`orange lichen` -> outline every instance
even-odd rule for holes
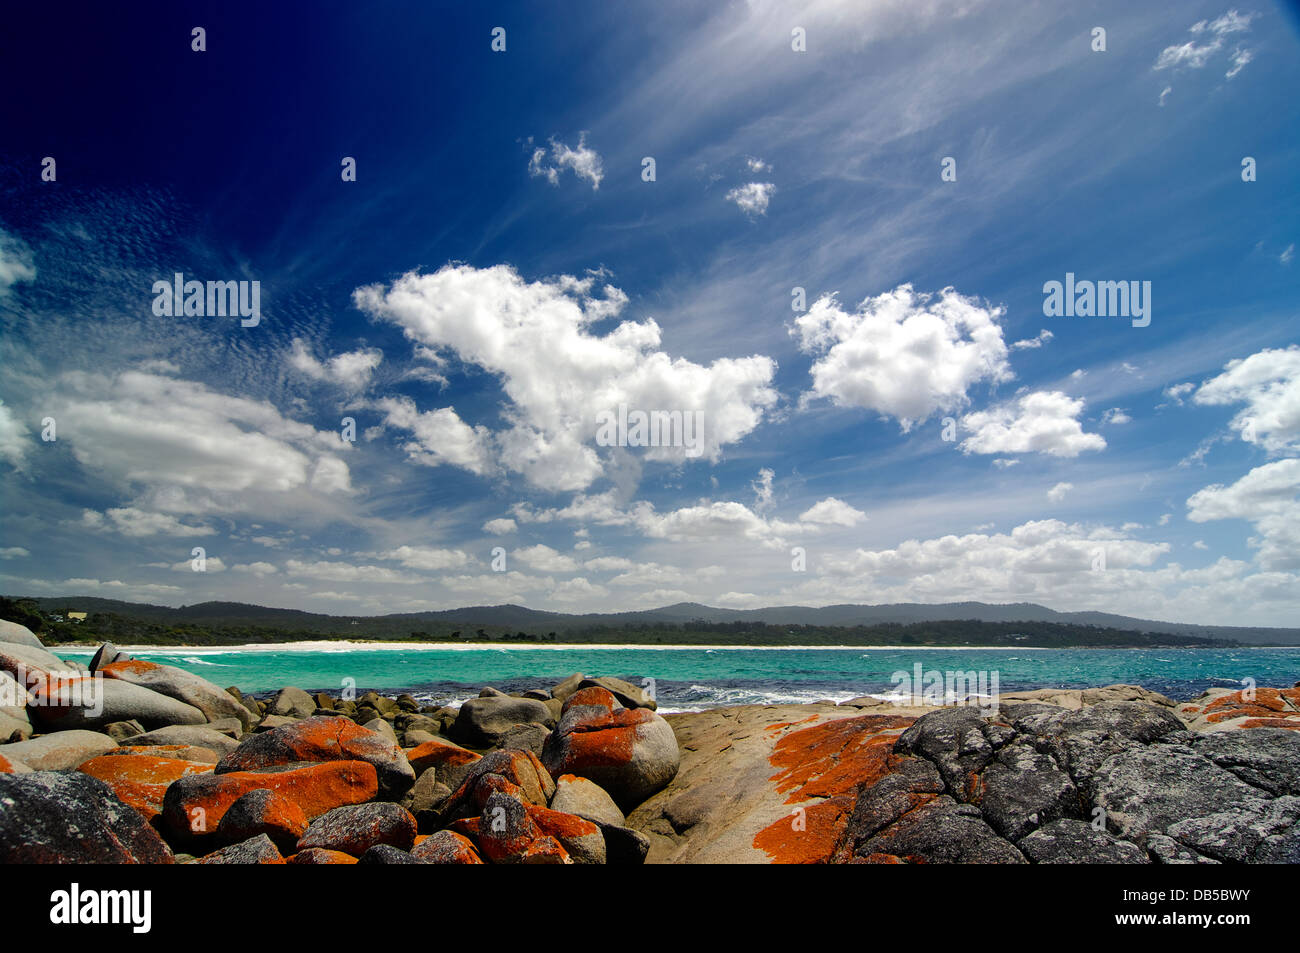
[[[297,803],[309,820],[337,807],[369,801],[378,794],[377,774],[373,765],[358,761],[331,761],[283,771],[251,772],[243,771],[199,776],[178,780],[175,792],[165,805],[164,818],[169,829],[177,833],[191,832],[197,834],[213,832],[226,812],[239,797],[251,790],[265,788],[282,794]],[[201,818],[201,829],[195,830],[193,826],[195,817]]]
[[[776,743],[769,761],[781,770],[771,777],[779,793],[788,793],[786,804],[794,804],[814,798],[825,799],[797,810],[771,824],[754,837],[753,846],[766,852],[775,863],[822,863],[828,860],[853,809],[857,787],[878,781],[893,768],[892,746],[899,732],[913,722],[914,718],[888,715],[870,715],[830,721],[788,733]]]
[[[142,754],[125,756],[98,756],[83,763],[78,770],[107,784],[119,798],[149,820],[161,813],[166,790],[172,782],[187,775],[210,773],[214,765]]]
[[[786,727],[806,723],[817,719],[818,715],[814,714],[802,719],[795,721],[789,721],[773,723],[765,726],[765,730],[772,731],[776,731]]]

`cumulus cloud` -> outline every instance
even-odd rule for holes
[[[514,550],[513,555],[527,566],[531,568],[542,572],[561,573],[574,572],[579,568],[577,561],[571,557],[543,544],[538,544],[533,546]]]
[[[515,520],[510,518],[499,518],[485,522],[482,527],[484,532],[494,535],[506,535],[517,531],[517,524]]]
[[[1203,383],[1192,398],[1196,404],[1216,406],[1246,404],[1233,418],[1232,425],[1245,441],[1259,445],[1271,453],[1292,453],[1300,451],[1300,346],[1293,345],[1285,349],[1265,349],[1244,359],[1234,360],[1225,365],[1223,373]]]
[[[1047,499],[1053,503],[1060,503],[1074,486],[1071,482],[1059,482],[1052,487],[1047,493]]]
[[[1258,535],[1250,542],[1258,549],[1257,560],[1265,569],[1292,570],[1300,568],[1300,486],[1300,458],[1272,462],[1255,468],[1231,485],[1216,484],[1198,491],[1187,500],[1188,518],[1195,523],[1236,518],[1250,522]]]
[[[1049,330],[1043,328],[1035,338],[1023,339],[1015,342],[1010,346],[1013,350],[1036,349],[1051,341],[1054,337],[1053,333]]]
[[[793,331],[802,350],[818,356],[812,367],[812,397],[828,398],[839,406],[864,408],[897,420],[904,432],[938,412],[952,411],[968,403],[968,388],[980,381],[1000,382],[1011,378],[1006,347],[998,320],[1005,310],[988,308],[947,288],[937,295],[917,294],[908,284],[862,302],[854,312],[843,311],[834,295],[824,296],[796,320]]]
[[[254,505],[254,501],[275,498],[279,507],[287,493],[297,498],[307,490],[327,495],[351,493],[349,469],[339,455],[349,450],[334,431],[320,431],[284,416],[271,403],[224,394],[194,382],[129,370],[114,377],[75,372],[61,376],[57,392],[47,401],[59,423],[59,438],[83,467],[119,485],[145,488],[150,510],[172,513],[229,512]]]
[[[1084,401],[1056,391],[1027,393],[1003,405],[966,415],[962,420],[962,426],[973,433],[961,443],[962,452],[984,454],[1025,453],[1037,452],[1054,456],[1072,458],[1085,451],[1103,449],[1107,442],[1099,435],[1084,432],[1078,418],[1084,407]]]
[[[757,479],[750,483],[755,495],[755,511],[762,512],[772,507],[774,499],[773,481],[775,473],[771,468],[761,468]]]
[[[312,379],[336,384],[350,391],[361,391],[368,383],[374,371],[382,361],[383,355],[379,349],[365,349],[338,354],[322,363],[311,353],[303,340],[294,338],[288,360],[290,365]]]
[[[799,515],[800,520],[808,523],[828,525],[837,525],[851,527],[863,521],[867,518],[865,513],[834,497],[830,497],[820,501]]]
[[[775,185],[771,183],[763,183],[753,182],[732,189],[726,193],[725,200],[737,205],[743,212],[751,217],[765,215],[770,203],[771,197],[775,191]]]
[[[1123,408],[1110,408],[1103,412],[1101,420],[1102,424],[1111,424],[1120,425],[1132,422],[1132,418]]]
[[[433,350],[450,352],[497,377],[508,401],[501,412],[507,426],[491,435],[501,464],[543,490],[583,490],[604,473],[604,464],[594,445],[600,414],[624,406],[632,410],[702,412],[704,424],[702,456],[716,462],[722,448],[751,433],[778,398],[770,383],[776,366],[768,357],[721,358],[706,366],[660,351],[661,331],[655,321],[624,321],[604,335],[592,332],[593,323],[618,316],[628,298],[621,290],[608,285],[595,295],[596,275],[527,282],[507,265],[481,269],[451,264],[431,274],[408,273],[387,289],[377,285],[358,289],[354,296],[360,309],[400,326],[410,338]],[[680,463],[690,457],[687,447],[645,447],[645,459]],[[482,469],[487,432],[474,427],[474,452],[464,454]],[[426,445],[424,451],[445,456],[445,447]],[[470,440],[466,430],[457,428],[463,440]]]
[[[251,574],[255,575],[259,577],[264,577],[276,574],[279,570],[274,565],[263,561],[250,563],[236,564],[231,567],[233,571]]]
[[[375,399],[370,405],[384,413],[383,423],[387,426],[411,432],[413,439],[402,446],[409,459],[426,466],[450,465],[460,467],[479,475],[489,474],[494,468],[494,449],[491,433],[482,425],[472,427],[460,419],[453,406],[421,412],[409,397]]]
[[[582,132],[576,147],[571,147],[553,137],[549,140],[550,148],[550,158],[548,163],[546,148],[540,147],[533,148],[528,167],[530,175],[545,178],[553,185],[558,185],[561,170],[569,169],[577,176],[591,183],[593,190],[597,190],[604,176],[602,157],[586,144],[586,133]]]
[[[127,537],[144,537],[158,535],[185,537],[214,535],[217,531],[211,527],[188,525],[170,514],[145,511],[135,507],[108,508],[103,514],[89,509],[83,511],[82,525],[96,529],[112,529]]]

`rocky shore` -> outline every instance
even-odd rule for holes
[[[1003,695],[997,708],[902,708],[869,697],[839,704],[738,707],[660,716],[653,698],[621,679],[575,675],[556,685],[509,695],[489,687],[457,708],[422,706],[409,695],[344,698],[289,687],[258,700],[173,667],[130,658],[105,643],[86,667],[58,660],[23,626],[0,622],[0,862],[81,863],[764,863],[1211,863],[1300,861],[1300,689],[1214,692],[1183,704],[1132,686]]]

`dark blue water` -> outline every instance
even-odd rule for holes
[[[1249,677],[1259,686],[1288,687],[1300,680],[1300,648],[1113,650],[957,649],[558,648],[554,647],[365,647],[315,644],[303,648],[139,649],[132,654],[190,670],[222,686],[236,685],[244,692],[267,692],[292,684],[310,691],[338,692],[350,678],[358,690],[408,691],[426,703],[456,702],[476,694],[486,684],[508,691],[553,685],[574,672],[619,676],[637,684],[652,678],[660,706],[666,710],[695,710],[723,705],[841,700],[861,695],[888,695],[896,690],[890,675],[900,670],[911,674],[918,662],[928,671],[996,672],[1001,693],[1040,688],[1085,688],[1117,683],[1137,684],[1183,701],[1211,687],[1239,687]],[[62,652],[66,657],[83,656],[89,652]]]

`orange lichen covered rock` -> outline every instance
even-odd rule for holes
[[[448,799],[443,809],[450,816],[481,808],[488,795],[499,789],[497,781],[484,781],[490,777],[498,777],[519,789],[519,797],[526,803],[546,805],[556,789],[551,776],[536,755],[529,751],[499,750],[490,752],[471,765],[464,779]],[[478,788],[484,782],[489,786],[482,795],[475,794]]]
[[[606,860],[606,850],[603,832],[597,825],[578,816],[534,805],[528,805],[525,810],[542,835],[554,838],[572,858],[576,864],[604,864]]]
[[[333,864],[358,864],[358,859],[346,853],[338,851],[319,848],[309,848],[298,852],[286,858],[286,864],[320,865]]]
[[[163,807],[163,823],[172,834],[198,836],[215,832],[225,814],[240,797],[254,789],[267,789],[280,793],[297,803],[309,820],[337,807],[369,801],[378,794],[377,774],[373,765],[358,761],[332,761],[291,767],[280,770],[252,771],[191,775],[178,779],[167,790]]]
[[[150,820],[161,813],[166,790],[176,780],[185,776],[209,773],[214,769],[212,765],[144,754],[125,756],[102,755],[84,762],[78,770],[107,784],[117,797],[140,813],[145,819]]]
[[[604,788],[625,812],[668,784],[676,774],[680,763],[680,753],[672,728],[661,716],[645,708],[625,709],[611,693],[600,687],[589,687],[576,692],[565,701],[557,729],[547,737],[541,758],[546,769],[554,776],[570,773],[585,777]]]
[[[460,783],[471,766],[481,758],[478,754],[446,740],[434,738],[406,751],[405,756],[418,776],[430,769],[435,769],[437,779],[454,790]]]
[[[411,852],[412,856],[424,862],[438,864],[484,864],[471,841],[466,837],[451,830],[443,830],[421,839]]]
[[[234,772],[242,772],[302,762],[362,761],[373,765],[382,791],[387,798],[398,798],[415,782],[415,772],[396,743],[383,735],[360,726],[347,717],[322,716],[300,720],[247,738],[233,751],[223,757],[215,769],[218,775]]]
[[[765,851],[776,863],[823,863],[829,860],[853,810],[857,788],[874,783],[889,772],[895,760],[891,750],[899,732],[912,724],[915,719],[903,716],[869,715],[829,721],[789,733],[776,742],[769,761],[780,770],[771,777],[779,793],[788,793],[786,804],[796,804],[820,797],[820,802],[795,809],[756,834],[752,845]]]
[[[387,802],[375,802],[341,807],[331,810],[312,821],[297,843],[298,850],[303,850],[315,847],[339,851],[360,857],[369,849],[378,845],[388,845],[407,852],[413,845],[417,830],[416,820],[408,811],[396,804]]]
[[[215,750],[201,746],[179,745],[137,745],[121,746],[105,752],[105,756],[150,755],[157,757],[214,765],[219,761],[220,756]]]
[[[260,788],[246,793],[238,798],[220,820],[217,829],[218,839],[224,843],[238,843],[265,833],[281,851],[292,851],[308,827],[308,818],[297,802],[276,791]]]

